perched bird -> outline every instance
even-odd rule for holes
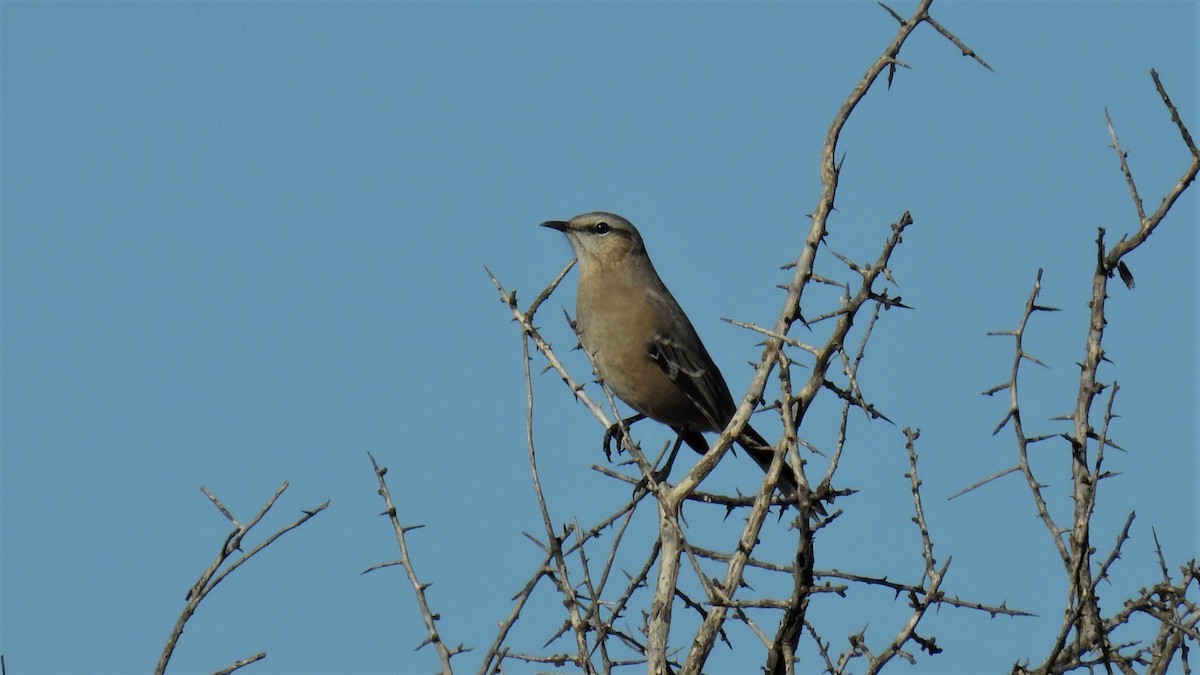
[[[547,221],[541,225],[564,233],[578,259],[579,275],[575,325],[583,348],[589,353],[599,376],[619,398],[641,415],[670,426],[684,443],[703,455],[709,447],[702,433],[723,431],[737,409],[729,389],[690,321],[654,269],[639,232],[629,221],[610,212],[593,212],[576,216],[568,221]],[[736,441],[764,471],[768,471],[774,455],[773,447],[747,423]],[[798,487],[791,469],[784,465],[777,487],[788,499],[795,499]]]

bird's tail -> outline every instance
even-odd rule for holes
[[[774,448],[755,430],[751,426],[745,425],[742,435],[737,442],[757,464],[762,468],[764,472],[768,472],[774,457]],[[796,500],[800,488],[790,467],[785,461],[784,465],[781,469],[777,486],[784,497],[790,500]],[[819,502],[812,501],[812,507],[819,512],[824,512]]]

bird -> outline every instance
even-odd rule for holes
[[[637,412],[631,421],[646,417],[669,426],[679,437],[664,470],[668,470],[681,441],[702,455],[710,449],[703,433],[722,431],[735,414],[737,406],[723,377],[690,320],[658,275],[648,255],[641,235],[630,221],[613,213],[599,211],[580,214],[566,221],[550,220],[540,225],[564,233],[576,257],[579,269],[575,325],[581,346],[588,352],[598,376],[614,394]],[[775,449],[748,423],[736,441],[764,471],[769,471]],[[776,486],[787,499],[795,501],[799,486],[790,468],[785,463]]]

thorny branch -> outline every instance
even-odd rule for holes
[[[646,494],[655,495],[659,536],[655,549],[619,597],[616,610],[604,621],[597,609],[615,556],[616,543],[610,549],[603,573],[595,579],[582,549],[591,537],[577,535],[583,583],[566,589],[566,570],[554,548],[555,537],[535,475],[535,489],[550,540],[543,565],[550,564],[569,614],[557,636],[573,629],[578,643],[592,638],[592,650],[610,665],[603,636],[618,634],[612,623],[639,588],[646,588],[650,567],[657,563],[659,568],[643,630],[647,639],[644,644],[621,632],[625,643],[648,658],[650,672],[700,672],[716,640],[724,635],[723,624],[730,609],[770,646],[773,672],[789,672],[805,619],[808,595],[822,590],[815,585],[813,536],[828,520],[809,521],[820,500],[831,501],[854,491],[832,488],[836,457],[815,495],[800,494],[796,558],[784,571],[794,579],[792,599],[779,603],[735,600],[746,567],[756,565],[752,553],[758,543],[780,470],[793,471],[802,486],[807,486],[801,447],[814,448],[796,434],[812,401],[820,391],[832,391],[845,402],[838,458],[845,444],[845,416],[856,406],[873,419],[887,418],[866,399],[857,375],[879,308],[904,307],[899,299],[875,288],[881,275],[890,281],[889,260],[911,218],[906,212],[894,226],[877,261],[864,265],[836,255],[859,280],[854,284],[843,284],[846,292],[840,307],[824,316],[835,324],[821,347],[804,345],[786,335],[800,316],[800,300],[809,281],[830,282],[813,274],[813,263],[826,234],[826,223],[834,204],[840,167],[834,160],[840,133],[856,105],[885,70],[892,76],[901,46],[920,23],[929,23],[968,54],[974,54],[928,15],[929,2],[923,2],[911,19],[901,19],[898,34],[842,106],[830,127],[822,157],[823,190],[803,249],[794,263],[783,311],[772,329],[760,329],[768,338],[750,389],[728,427],[676,485],[657,483],[647,462],[622,426],[622,441],[632,453],[643,477],[630,501],[617,512],[631,514]],[[783,386],[779,410],[786,428],[778,449],[785,462],[775,461],[756,495],[734,498],[697,492],[756,407],[769,377],[776,371]],[[707,552],[688,541],[681,519],[681,506],[688,501],[719,504],[728,509],[751,506],[737,544],[730,553]],[[685,600],[685,606],[701,611],[705,617],[683,664],[671,663],[669,641],[673,605],[679,598],[679,566],[685,555],[698,573],[697,579],[707,597],[703,604]],[[608,414],[565,369],[533,323],[534,313],[562,278],[562,274],[526,309],[488,272],[526,339],[547,358],[547,363],[606,428],[612,428]],[[786,610],[776,637],[769,642],[743,609],[754,606],[778,606]],[[798,391],[792,389],[787,347],[796,347],[812,356],[813,364]],[[864,305],[875,309],[856,355],[851,359],[843,345]],[[926,597],[929,586],[914,587],[911,595],[926,607],[946,602],[998,614],[1016,611],[942,597]],[[497,638],[484,670],[495,673],[504,658],[515,658]],[[709,580],[701,570],[701,557],[724,562],[724,575]],[[524,588],[517,608],[501,630],[505,633],[539,578],[552,573],[543,568]],[[551,663],[571,661],[586,668],[580,643],[577,656],[553,655]],[[840,358],[845,385],[834,383],[829,367]],[[607,388],[601,388],[620,427],[621,421]],[[926,640],[911,630],[902,642]],[[581,620],[593,634],[583,636],[578,629]],[[601,468],[597,469],[623,480],[635,480]],[[930,579],[939,572],[931,568],[925,576]],[[532,428],[532,419],[527,413],[527,428]]]
[[[1153,214],[1148,214],[1109,113],[1105,111],[1107,129],[1137,217],[1137,228],[1110,248],[1105,243],[1105,228],[1099,228],[1089,307],[1089,318],[1075,406],[1071,415],[1072,433],[1060,435],[1069,442],[1073,509],[1069,528],[1057,524],[1042,493],[1046,486],[1035,477],[1028,460],[1028,445],[1060,436],[1050,435],[1027,437],[1023,426],[1018,391],[1019,368],[1025,360],[1045,365],[1025,352],[1022,341],[1034,312],[1053,309],[1036,304],[1043,275],[1039,272],[1018,329],[996,333],[1015,337],[1014,361],[1008,381],[983,393],[991,395],[1008,389],[1011,404],[995,431],[1012,422],[1017,443],[1018,467],[1025,478],[1036,507],[1063,564],[1069,592],[1061,626],[1050,652],[1041,665],[1030,670],[1025,664],[1014,665],[1014,673],[1057,673],[1100,666],[1132,674],[1148,666],[1150,672],[1164,672],[1177,654],[1184,654],[1186,668],[1186,640],[1196,641],[1194,602],[1187,599],[1196,563],[1193,559],[1184,569],[1184,580],[1176,587],[1165,574],[1157,592],[1126,601],[1124,610],[1105,620],[1096,587],[1106,577],[1128,539],[1135,515],[1130,512],[1109,556],[1098,565],[1094,564],[1091,526],[1101,480],[1110,476],[1103,468],[1106,447],[1117,447],[1109,435],[1118,383],[1102,383],[1099,378],[1100,364],[1108,360],[1102,345],[1108,323],[1105,310],[1110,279],[1117,274],[1130,290],[1135,284],[1126,258],[1150,237],[1200,170],[1200,154],[1156,72],[1150,71],[1154,84],[1192,157],[1187,167]],[[1151,645],[1114,641],[1112,632],[1135,613],[1149,614],[1160,621],[1160,635]],[[1106,389],[1110,390],[1097,427],[1092,420],[1095,398]],[[1010,472],[1005,470],[975,485],[972,489]]]
[[[817,318],[836,323],[823,345],[807,344],[787,335],[800,316],[800,301],[809,282],[837,283],[813,273],[813,263],[826,235],[826,223],[834,205],[841,165],[835,160],[838,137],[853,110],[885,69],[889,83],[900,63],[898,52],[916,26],[926,22],[986,68],[987,64],[928,15],[928,1],[906,20],[888,9],[901,25],[897,36],[864,77],[832,122],[822,154],[822,191],[803,250],[793,263],[786,304],[774,326],[763,328],[734,321],[766,335],[766,343],[748,391],[730,425],[677,485],[639,482],[633,498],[600,526],[584,534],[570,528],[582,570],[582,583],[568,588],[562,546],[546,545],[542,568],[519,595],[517,608],[501,630],[504,635],[541,576],[552,576],[564,595],[569,617],[558,634],[575,633],[578,654],[543,656],[512,653],[498,636],[485,670],[498,673],[504,658],[585,665],[582,642],[601,657],[606,669],[625,663],[609,656],[606,638],[613,635],[648,661],[651,672],[700,672],[731,611],[769,646],[771,672],[791,672],[799,633],[806,628],[829,671],[840,672],[856,659],[865,657],[872,673],[896,656],[912,660],[911,645],[933,654],[939,649],[935,638],[917,633],[918,624],[929,608],[943,604],[1014,616],[1025,612],[959,599],[941,591],[949,562],[937,565],[921,499],[915,447],[916,432],[907,432],[914,511],[922,542],[922,583],[910,584],[836,571],[814,571],[813,535],[839,516],[817,517],[810,509],[850,492],[832,487],[839,460],[846,447],[846,417],[855,406],[874,419],[887,418],[867,400],[857,375],[864,347],[851,359],[843,345],[863,305],[874,307],[873,325],[879,309],[906,306],[873,286],[881,273],[887,278],[891,252],[911,218],[906,214],[895,226],[880,258],[868,266],[834,255],[861,278],[856,291],[847,283],[841,306]],[[1109,437],[1113,386],[1099,431],[1087,422],[1093,396],[1105,387],[1090,380],[1103,357],[1098,333],[1090,338],[1072,440],[1077,511],[1070,529],[1057,525],[1029,463],[1028,448],[1056,435],[1027,435],[1021,415],[1018,380],[1022,363],[1043,363],[1025,350],[1023,339],[1034,312],[1054,310],[1038,303],[1041,287],[1040,271],[1018,329],[1002,333],[1014,336],[1016,346],[1010,380],[985,393],[1009,392],[1009,407],[996,432],[1011,423],[1018,440],[1018,464],[979,482],[972,490],[1013,471],[1024,474],[1038,512],[1058,551],[1075,590],[1065,616],[1066,631],[1042,672],[1107,663],[1127,672],[1135,663],[1162,663],[1161,655],[1177,653],[1183,641],[1196,638],[1197,609],[1186,593],[1195,586],[1195,562],[1186,567],[1179,585],[1166,579],[1114,616],[1102,620],[1094,590],[1118,557],[1133,520],[1131,516],[1107,559],[1095,570],[1091,565],[1088,527],[1102,473],[1103,448],[1114,445]],[[801,495],[796,555],[788,566],[753,557],[779,470],[791,470],[805,487],[803,448],[817,449],[797,433],[817,392],[831,391],[844,402],[840,435],[826,474],[811,496]],[[908,598],[914,612],[889,645],[877,652],[869,648],[864,631],[851,637],[851,649],[836,660],[806,617],[806,599],[813,593],[845,592],[834,580],[887,587]],[[756,409],[771,375],[776,373],[783,389],[778,409],[786,427],[778,449],[787,466],[777,461],[754,497],[726,497],[696,491]],[[660,538],[608,613],[602,599],[616,556],[617,542],[608,551],[603,573],[596,577],[583,548],[600,530],[621,518],[626,525],[643,497],[654,494]],[[1137,232],[1108,250],[1100,237],[1092,327],[1102,326],[1105,281],[1117,272],[1132,286],[1132,274],[1122,258],[1148,237],[1196,173],[1200,158],[1155,72],[1151,75],[1193,155],[1191,166],[1154,214],[1145,214],[1131,173],[1113,131],[1113,140],[1141,222]],[[751,507],[732,552],[711,551],[689,542],[680,517],[683,503],[715,503],[729,510]],[[569,374],[532,324],[535,309],[547,298],[558,279],[524,312],[493,276],[492,280],[526,336],[605,427],[610,427],[608,415]],[[1126,654],[1106,634],[1136,614],[1151,615],[1162,621],[1163,631],[1153,647]],[[791,575],[795,581],[791,599],[736,599],[748,567]],[[670,649],[671,607],[676,602],[705,616],[684,660],[677,664]],[[642,588],[655,595],[642,627],[646,642],[614,624]],[[771,641],[746,612],[758,608],[776,608],[785,612],[778,633]],[[679,567],[685,555],[697,572],[706,600],[678,590]],[[790,348],[810,357],[810,376],[793,390]],[[724,564],[724,575],[709,579],[701,572],[704,559]],[[829,364],[840,357],[845,384],[832,382]],[[637,452],[634,456],[644,476],[650,464]],[[660,567],[654,588],[647,587],[653,565]],[[604,473],[629,482],[636,480],[604,468]],[[1068,645],[1065,636],[1074,628],[1077,642]],[[615,414],[611,394],[602,388]]]
[[[384,500],[386,509],[382,515],[386,515],[391,523],[400,551],[400,558],[389,562],[377,564],[363,571],[362,575],[379,569],[398,565],[402,566],[414,591],[420,611],[428,633],[426,638],[416,648],[420,649],[432,643],[441,659],[442,674],[447,675],[452,672],[451,657],[468,650],[461,644],[452,648],[444,642],[436,625],[441,616],[430,609],[425,591],[432,584],[420,582],[410,557],[406,536],[408,532],[423,527],[423,525],[402,526],[385,477],[388,471],[386,467],[380,467],[372,454],[368,453],[379,486],[379,494]]]
[[[938,569],[933,553],[933,544],[925,517],[921,493],[921,481],[917,470],[918,457],[916,449],[916,442],[920,435],[919,431],[905,428],[905,434],[910,468],[907,474],[910,483],[915,515],[913,521],[919,527],[924,565],[921,593],[909,593],[910,606],[914,609],[907,623],[893,640],[878,656],[871,660],[866,672],[877,673],[895,656],[905,654],[904,648],[910,641],[915,642],[932,655],[941,651],[933,638],[921,638],[917,633],[917,626],[929,608],[941,602],[941,585],[950,564],[949,559]],[[910,656],[905,657],[912,662]]]
[[[268,500],[255,516],[246,524],[239,523],[230,510],[210,491],[201,486],[202,492],[233,525],[233,529],[226,537],[214,561],[205,569],[186,595],[186,604],[169,636],[155,669],[155,674],[160,675],[164,673],[180,637],[188,620],[194,615],[201,602],[229,575],[288,532],[299,527],[329,506],[329,500],[306,512],[299,519],[279,529],[247,552],[242,551],[243,541],[253,528],[260,523],[290,484],[285,481]],[[220,672],[231,672],[266,657],[265,652],[239,661]]]

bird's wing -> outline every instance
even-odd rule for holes
[[[660,332],[655,335],[648,347],[650,357],[693,403],[709,422],[709,428],[703,431],[714,431],[723,428],[733,413],[732,397],[723,378],[698,338],[693,336],[683,338]]]

